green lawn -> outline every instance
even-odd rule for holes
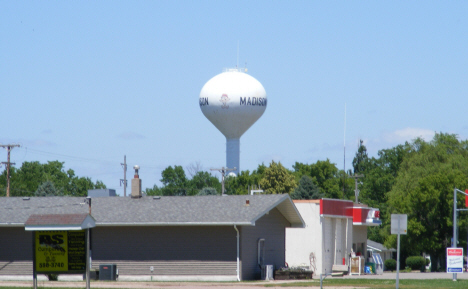
[[[399,288],[406,289],[438,288],[443,289],[468,288],[468,280],[459,280],[455,282],[449,279],[429,279],[427,280],[406,279],[400,280],[400,284]],[[395,288],[395,280],[367,279],[325,279],[323,282],[323,287],[326,288],[330,286],[337,287],[359,288],[363,287],[368,288]],[[258,287],[301,287],[318,286],[321,284],[317,279],[309,282],[298,282],[278,284],[274,284],[258,285]],[[69,289],[71,288],[48,287],[43,287],[38,284],[38,289]],[[0,289],[25,289],[29,287],[14,287],[0,286]],[[245,285],[255,285],[249,282],[245,282]],[[157,288],[157,282],[154,283],[155,287],[151,288]],[[242,286],[242,282],[237,284]],[[104,287],[99,289],[105,289]],[[91,286],[93,288],[92,283]]]
[[[406,289],[435,288],[445,289],[458,288],[468,288],[468,280],[459,280],[455,282],[449,279],[429,279],[427,280],[406,279],[402,280],[399,280],[399,288]],[[349,287],[350,286],[372,288],[395,288],[395,280],[367,279],[325,279],[323,282],[323,287],[332,286],[338,287],[343,286]],[[302,282],[270,285],[264,285],[267,287],[298,287],[319,286],[320,282],[315,280],[310,282]]]

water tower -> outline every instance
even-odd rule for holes
[[[240,171],[240,137],[261,117],[265,110],[267,105],[267,98],[265,90],[261,83],[253,77],[245,73],[243,69],[233,68],[235,69],[228,69],[212,78],[204,85],[200,93],[199,100],[199,104],[202,111],[205,116],[226,138],[226,166],[229,168],[236,168],[236,176]]]

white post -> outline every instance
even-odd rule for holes
[[[236,226],[235,224],[234,226],[235,231],[236,229],[237,239],[237,270],[236,268],[237,276],[237,281],[240,281],[240,260],[239,256],[240,254],[239,237],[239,231]]]
[[[454,191],[453,204],[453,233],[452,248],[456,248],[457,246],[457,223],[457,190],[455,187]],[[453,281],[457,281],[457,273],[453,273]]]
[[[90,289],[90,267],[89,269],[90,263],[90,229],[88,228],[85,233],[86,237],[86,274],[86,289]]]
[[[398,218],[398,232],[397,239],[398,237],[397,244],[397,265],[396,282],[396,289],[400,288],[399,287],[399,278],[400,260],[400,218]]]

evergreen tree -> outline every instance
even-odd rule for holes
[[[59,189],[56,189],[54,185],[51,181],[46,181],[40,185],[34,194],[35,197],[42,197],[59,196],[63,196],[63,190]]]
[[[303,175],[300,180],[298,186],[291,195],[291,198],[294,199],[302,200],[319,199],[321,198],[325,195],[321,193],[319,188],[318,187],[313,181],[313,179],[309,176]]]
[[[216,189],[210,187],[206,187],[202,189],[197,193],[197,196],[216,195],[218,195],[218,193]]]

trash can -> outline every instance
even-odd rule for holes
[[[371,267],[369,266],[365,266],[364,269],[364,273],[367,274],[371,274]]]
[[[261,269],[262,269],[261,275],[261,279],[264,280],[274,280],[273,273],[274,275],[274,266],[272,265],[263,265]]]
[[[370,270],[370,272],[368,273],[372,274],[376,274],[376,268],[375,263],[368,262],[364,264],[366,265],[364,266],[368,266]],[[365,273],[367,273],[366,271]]]
[[[115,281],[117,278],[117,265],[115,264],[101,264],[103,265],[99,265],[99,280],[108,280]]]

